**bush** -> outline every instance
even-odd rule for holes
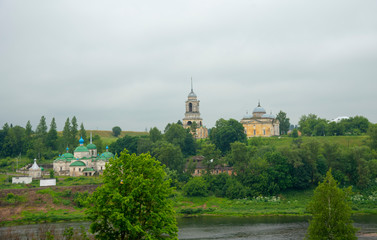
[[[183,190],[184,194],[187,196],[207,196],[208,188],[206,181],[201,177],[195,177],[191,179],[184,185]]]
[[[226,192],[226,197],[232,199],[241,199],[246,197],[246,190],[244,186],[234,178],[228,178],[225,186]]]
[[[83,208],[86,204],[87,198],[89,197],[89,193],[86,191],[82,193],[80,192],[76,192],[74,195],[74,201],[73,199],[74,203],[78,206],[76,207]]]

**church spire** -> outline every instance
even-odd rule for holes
[[[193,92],[193,85],[192,76],[191,79],[191,92]]]

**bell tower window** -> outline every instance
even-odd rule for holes
[[[192,112],[193,108],[193,104],[191,103],[189,103],[189,112]]]

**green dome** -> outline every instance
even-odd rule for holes
[[[115,156],[114,155],[114,154],[110,152],[105,152],[101,154],[100,157],[100,158],[105,159],[109,159]]]
[[[84,146],[79,146],[73,151],[76,152],[89,152],[88,148]]]
[[[92,143],[91,143],[87,145],[87,148],[90,149],[97,149],[96,145]]]
[[[96,171],[92,168],[85,168],[84,167],[83,172],[90,171]]]
[[[65,153],[60,157],[63,158],[67,159],[70,158],[74,158],[73,154],[69,153]]]
[[[80,161],[76,161],[71,164],[69,165],[72,166],[86,166],[86,164],[84,162]]]

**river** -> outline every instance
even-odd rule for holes
[[[287,240],[304,239],[308,225],[308,217],[302,217],[274,216],[252,217],[207,217],[181,218],[178,219],[179,233],[179,239],[184,240],[204,240],[221,239],[244,240],[276,240],[281,239]],[[22,239],[26,239],[31,236],[37,237],[37,232],[41,230],[51,229],[56,233],[60,233],[67,227],[72,227],[77,229],[82,225],[88,228],[89,222],[79,222],[77,223],[60,223],[28,225],[24,225],[11,227],[4,227],[0,228],[0,239],[11,239],[18,236]],[[360,216],[354,217],[354,225],[359,229],[358,238],[364,240],[377,239],[372,233],[377,233],[377,215],[369,215],[367,216]]]

